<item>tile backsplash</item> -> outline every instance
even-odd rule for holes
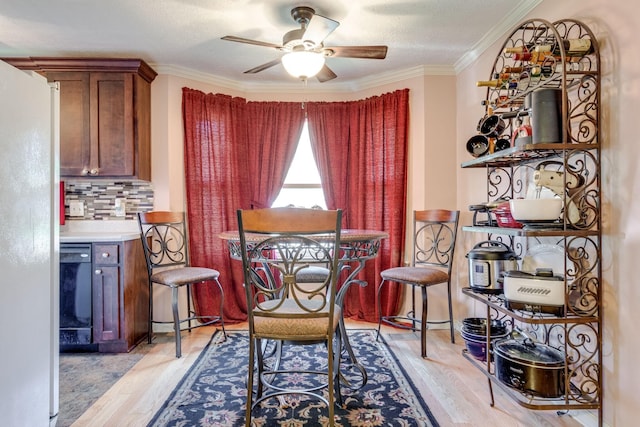
[[[97,180],[70,180],[64,182],[65,192],[65,221],[82,220],[135,220],[137,212],[152,210],[154,201],[154,195],[152,183],[145,181],[119,181]],[[84,206],[84,216],[70,216],[70,204],[74,201],[82,201]],[[124,216],[115,214],[123,212],[120,209],[124,209]],[[120,205],[124,202],[123,208]]]

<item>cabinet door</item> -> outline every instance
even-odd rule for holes
[[[133,73],[90,73],[90,111],[91,149],[92,168],[97,168],[98,176],[135,176],[135,147],[133,99]]]
[[[95,268],[93,281],[94,311],[94,341],[98,343],[112,341],[120,339],[121,331],[120,310],[121,292],[120,269],[118,266],[101,266]]]
[[[87,174],[91,163],[89,107],[90,85],[89,73],[83,72],[68,72],[63,73],[48,73],[48,80],[59,82],[60,88],[60,175],[65,176],[83,176]]]
[[[107,244],[95,243],[93,247],[93,258],[94,274],[93,278],[94,342],[102,343],[121,339],[121,305],[123,289],[123,284],[121,279],[120,254],[120,244]]]

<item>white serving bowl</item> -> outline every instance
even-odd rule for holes
[[[553,221],[558,219],[562,211],[563,203],[562,199],[556,197],[551,198],[527,199],[514,199],[510,200],[510,208],[512,217],[517,221]]]

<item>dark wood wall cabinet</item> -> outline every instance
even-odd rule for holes
[[[58,58],[3,58],[4,61],[22,70],[33,70],[43,75],[51,82],[59,82],[60,90],[60,176],[65,177],[95,177],[132,178],[150,181],[151,177],[150,133],[150,86],[157,74],[150,66],[140,59]]]
[[[147,269],[140,239],[118,242],[93,242],[93,340],[98,346],[98,351],[110,353],[115,352],[127,352],[147,337],[149,309]]]

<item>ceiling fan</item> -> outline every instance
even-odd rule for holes
[[[234,36],[223,36],[224,40],[273,48],[286,53],[284,56],[245,71],[244,74],[252,74],[260,72],[276,65],[282,61],[285,68],[290,74],[305,80],[315,75],[320,82],[325,82],[338,77],[325,63],[325,58],[330,57],[360,58],[369,59],[385,59],[388,47],[383,45],[373,46],[337,46],[325,47],[323,41],[338,27],[339,22],[323,16],[316,14],[314,9],[304,6],[291,9],[291,16],[302,28],[289,31],[283,37],[282,45]]]

